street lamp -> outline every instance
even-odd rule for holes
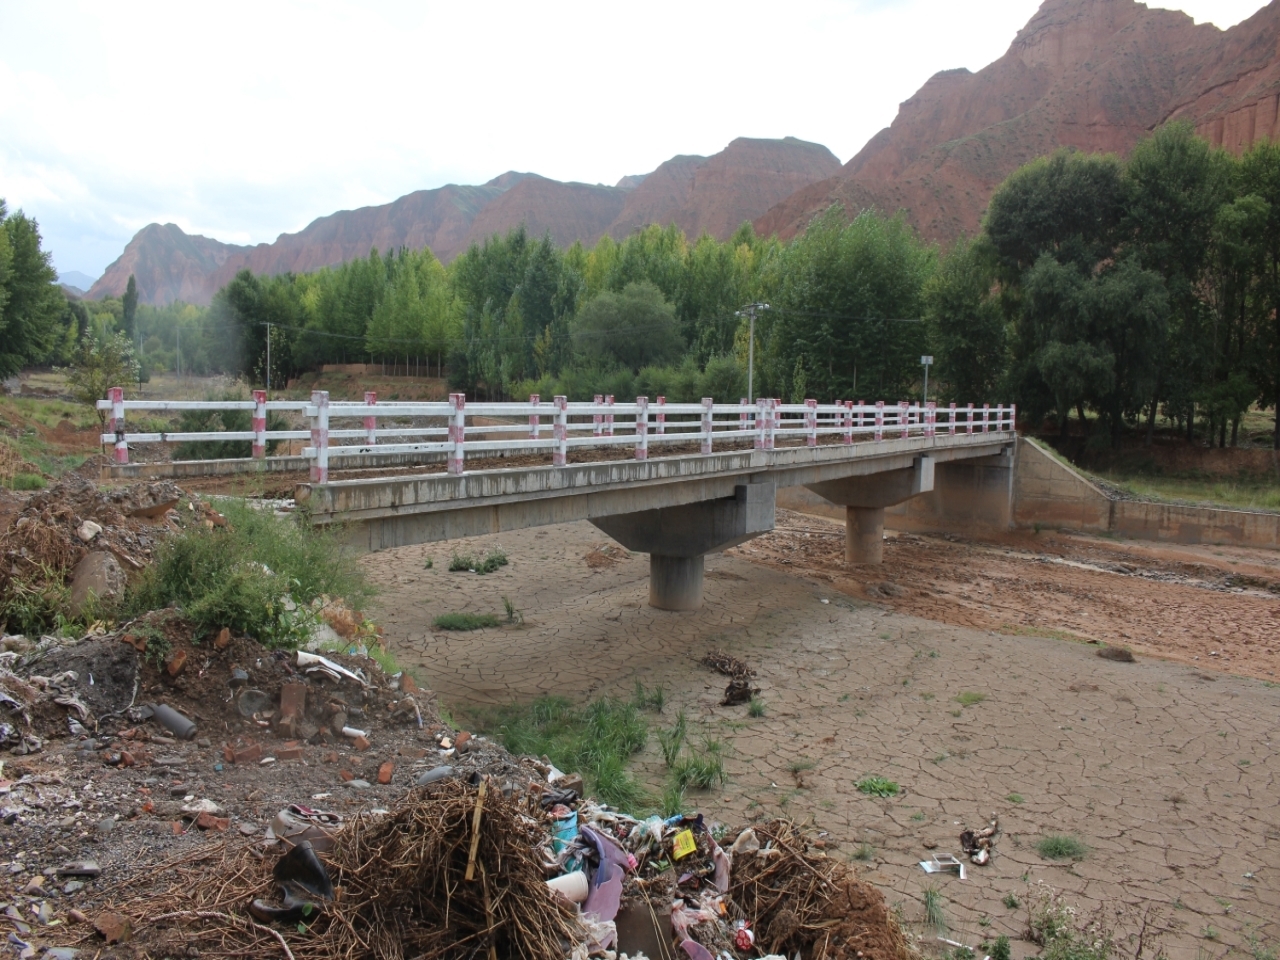
[[[754,303],[745,306],[735,313],[735,317],[748,316],[750,321],[749,330],[749,360],[748,383],[748,404],[754,402],[753,384],[754,366],[754,328],[757,312],[771,309],[768,303]]]
[[[929,368],[933,363],[934,358],[930,355],[924,355],[920,357],[920,362],[924,369],[923,394],[923,405],[927,407],[928,385],[928,380]]]

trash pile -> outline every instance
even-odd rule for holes
[[[96,948],[130,939],[129,948],[153,955],[282,955],[299,960],[522,958],[530,960],[641,960],[737,960],[798,956],[806,960],[909,960],[910,948],[879,891],[856,877],[848,865],[814,850],[795,823],[772,820],[731,834],[699,814],[637,819],[563,789],[553,768],[548,783],[531,762],[521,767],[529,777],[520,783],[443,768],[389,811],[363,812],[340,823],[294,808],[284,822],[303,828],[232,850],[224,845],[209,850],[200,883],[185,878],[163,891],[115,903],[90,923],[54,931],[67,946]]]
[[[705,665],[730,678],[724,697],[721,702],[722,706],[736,705],[748,702],[761,691],[751,685],[755,677],[755,672],[744,662],[721,650],[712,650],[700,661]]]

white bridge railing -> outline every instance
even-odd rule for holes
[[[310,401],[269,401],[260,389],[248,401],[205,401],[123,400],[123,389],[116,387],[97,406],[111,415],[101,442],[114,444],[114,461],[128,464],[129,444],[213,441],[251,441],[253,458],[265,458],[269,442],[310,440],[301,453],[310,460],[311,481],[327,483],[330,461],[374,454],[444,453],[449,474],[462,474],[467,455],[550,452],[554,466],[566,466],[570,449],[633,446],[635,459],[645,459],[652,445],[699,443],[701,454],[712,454],[714,442],[751,442],[756,449],[770,450],[780,445],[817,446],[823,436],[847,444],[860,440],[1015,431],[1016,405],[950,405],[848,401],[787,404],[768,398],[725,404],[706,397],[698,404],[668,404],[663,397],[616,403],[613,396],[596,396],[593,402],[570,403],[561,395],[546,403],[535,394],[526,402],[467,403],[464,394],[451,394],[448,401],[378,403],[375,393],[366,393],[364,402],[330,401],[327,391],[313,391]],[[165,412],[251,410],[253,429],[246,431],[130,433],[125,430],[128,411]],[[307,430],[267,430],[267,413],[279,411],[300,414],[310,422]],[[361,421],[358,428],[332,429],[332,421]],[[478,423],[476,418],[493,418],[497,423]],[[427,422],[403,426],[406,419]]]

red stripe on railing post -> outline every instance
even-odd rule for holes
[[[604,430],[606,436],[614,437],[614,414],[610,410],[605,416]],[[614,395],[605,395],[605,403],[607,407],[612,408],[615,402]]]
[[[702,407],[701,422],[701,453],[705,455],[712,453],[713,416],[713,398],[705,397],[701,400]]]
[[[648,446],[648,400],[647,396],[636,397],[637,409],[635,419],[635,460],[647,460]]]
[[[901,437],[904,438],[908,437],[910,432],[910,404],[906,401],[900,401],[898,408],[898,423],[901,429]]]
[[[661,436],[665,434],[665,413],[664,409],[666,401],[664,396],[658,396],[656,400],[656,404],[658,408],[656,415],[656,433]]]
[[[252,394],[255,403],[252,421],[252,429],[255,435],[252,445],[252,458],[261,459],[265,457],[266,451],[265,435],[266,429],[266,390],[253,390]]]
[[[553,428],[553,434],[556,444],[553,454],[553,466],[562,467],[567,465],[567,441],[568,437],[567,400],[566,396],[555,396],[554,400],[555,416]],[[597,414],[596,419],[596,429],[598,434],[600,420]],[[597,397],[597,402],[601,399]]]
[[[1004,428],[1004,405],[1002,404],[997,406],[994,430],[997,432],[1003,432]]]
[[[112,405],[111,428],[115,435],[114,450],[114,462],[122,464],[128,463],[128,448],[125,436],[125,413],[122,387],[111,387],[108,391],[108,397]]]
[[[817,443],[817,400],[809,397],[805,400],[806,411],[805,416],[806,438],[806,445],[810,447],[816,447]]]
[[[530,431],[529,438],[533,440],[538,440],[540,435],[540,416],[536,409],[540,403],[540,394],[531,394],[529,398],[529,403],[533,410],[530,414],[528,419]]]
[[[883,430],[885,421],[884,408],[884,401],[876,401],[875,424],[875,439],[878,443],[883,440]]]
[[[366,434],[365,439],[367,445],[377,445],[377,419],[373,411],[377,403],[377,391],[365,391],[364,396],[365,405],[370,408],[370,412],[363,418],[363,426]]]
[[[453,445],[447,456],[447,473],[456,476],[462,475],[465,468],[465,393],[450,393],[449,398],[449,421],[448,436]]]
[[[597,411],[593,416],[593,435],[599,438],[602,434],[603,426],[603,415]],[[594,395],[594,403],[597,407],[603,405],[604,401],[603,395]]]
[[[328,483],[328,473],[329,391],[314,390],[311,395],[312,404],[316,407],[316,413],[311,422],[311,435],[313,454],[310,476],[313,483]]]

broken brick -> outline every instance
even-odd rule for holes
[[[213,830],[219,832],[225,831],[229,827],[230,823],[229,818],[221,818],[207,812],[201,812],[197,817],[195,821],[195,826],[202,830]]]
[[[225,745],[223,749],[223,757],[226,762],[230,763],[235,762],[235,751],[231,745]]]
[[[390,760],[381,764],[378,770],[377,777],[377,783],[385,785],[391,782],[394,769],[394,765]]]
[[[276,751],[276,757],[280,760],[286,760],[301,759],[304,753],[303,747],[296,745],[283,747]]]
[[[363,751],[368,750],[372,744],[370,742],[365,736],[361,735],[352,739],[352,743],[356,750]]]
[[[132,937],[133,931],[131,920],[126,916],[116,913],[107,913],[98,916],[94,921],[94,928],[105,940],[108,945],[126,942]]]
[[[466,752],[466,745],[471,738],[471,733],[462,730],[456,737],[453,744],[455,748],[460,753]]]
[[[282,719],[296,719],[304,715],[305,709],[307,687],[306,683],[287,683],[282,685],[280,696],[280,715]]]
[[[331,751],[322,758],[322,762],[329,764],[335,764],[339,762],[339,754],[335,751]]]
[[[185,666],[187,658],[187,654],[184,649],[180,648],[172,652],[166,663],[166,670],[170,677],[175,677],[181,672]]]
[[[261,745],[256,743],[250,743],[239,748],[234,751],[233,761],[239,764],[244,763],[251,763],[259,761],[263,754]]]
[[[224,627],[219,633],[214,642],[215,649],[221,650],[226,648],[231,643],[231,633],[229,628]]]
[[[345,782],[349,782],[355,779],[354,774],[349,771],[344,769],[339,771],[338,774],[341,780]]]
[[[133,767],[136,763],[136,759],[132,754],[126,751],[121,751],[120,756],[120,765],[124,767]]]
[[[403,693],[411,695],[419,692],[419,687],[407,671],[401,674],[400,683],[400,688]]]

